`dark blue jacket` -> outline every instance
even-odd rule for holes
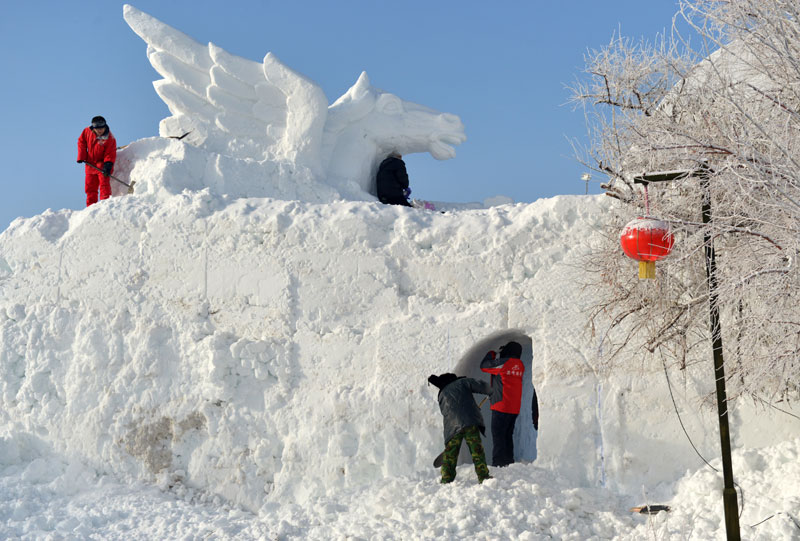
[[[382,161],[377,172],[376,185],[377,197],[381,202],[395,204],[408,200],[403,190],[409,188],[409,180],[404,161],[391,155]]]

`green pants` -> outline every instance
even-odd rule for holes
[[[462,439],[466,439],[466,442],[469,448],[479,482],[491,478],[486,461],[483,445],[478,427],[473,425],[464,429],[455,435],[446,443],[441,470],[441,483],[450,483],[456,478],[456,467]]]

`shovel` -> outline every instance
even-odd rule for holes
[[[134,194],[134,189],[135,181],[131,181],[129,184],[116,177],[112,175],[107,175],[111,178],[122,184],[128,188],[127,194]],[[98,171],[102,173],[102,169],[101,169],[90,163],[84,161],[83,163]]]

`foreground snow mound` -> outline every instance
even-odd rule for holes
[[[742,449],[733,452],[733,463],[740,515],[739,519],[742,539],[767,541],[800,539],[800,439],[794,439],[761,449]],[[649,538],[656,539],[721,539],[725,537],[725,525],[721,493],[723,485],[721,460],[715,459],[710,464],[686,475],[676,483],[669,513],[660,513],[628,533],[619,535],[618,539],[633,541]]]
[[[220,498],[162,478],[160,488],[135,483],[126,485],[52,449],[35,436],[12,431],[0,435],[0,536],[4,539],[78,538],[127,539],[343,539],[558,539],[571,540],[604,539],[624,541],[647,539],[723,539],[726,533],[719,493],[721,478],[706,466],[683,477],[673,488],[672,498],[657,503],[669,503],[672,511],[651,516],[630,513],[627,500],[603,488],[577,488],[548,469],[518,464],[494,472],[495,478],[478,486],[472,466],[460,466],[455,483],[444,487],[424,472],[382,480],[372,485],[338,491],[335,495],[318,497],[301,506],[290,502],[266,505],[255,515],[225,504]],[[800,484],[795,482],[800,475],[800,439],[757,450],[751,449],[733,452],[742,505],[741,528],[743,538],[755,541],[791,540],[800,538]]]

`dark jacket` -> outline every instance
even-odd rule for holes
[[[482,371],[491,374],[491,384],[492,392],[490,401],[492,410],[511,414],[519,414],[521,405],[521,399],[523,384],[524,365],[520,359],[522,351],[521,345],[516,342],[510,342],[501,348],[499,356],[493,351],[489,351],[482,361],[480,367]]]
[[[409,187],[409,181],[404,160],[391,156],[381,162],[376,177],[376,187],[378,199],[383,203],[395,204],[406,202],[407,198],[403,191]]]
[[[486,430],[482,416],[473,397],[473,393],[488,395],[492,392],[488,383],[465,377],[460,377],[447,385],[439,391],[438,400],[440,409],[443,416],[443,432],[445,445],[455,434],[470,426],[478,426],[482,433]]]

